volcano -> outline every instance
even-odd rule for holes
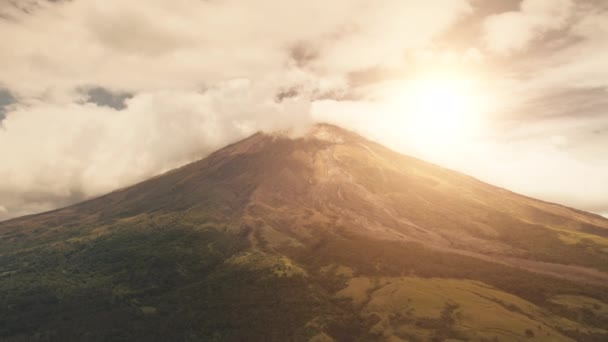
[[[203,159],[138,184],[64,209],[0,222],[0,339],[4,341],[449,341],[502,341],[525,340],[556,341],[608,341],[608,220],[600,216],[526,197],[441,167],[400,154],[337,126],[318,124],[302,137],[260,133],[224,148]]]

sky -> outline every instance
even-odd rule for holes
[[[608,216],[608,2],[599,0],[306,0],[145,0],[38,0],[0,0],[0,215],[0,220],[61,207],[124,187],[192,161],[255,132],[283,130],[302,132],[315,122],[329,122],[357,132],[398,151],[472,175],[484,181],[535,197]]]

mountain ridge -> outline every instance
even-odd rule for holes
[[[0,222],[0,223],[38,216],[59,211],[103,198],[111,195],[131,188],[154,179],[162,177],[170,173],[177,172],[181,169],[188,166],[199,162],[203,159],[206,159],[219,152],[241,144],[248,140],[263,136],[275,138],[289,138],[294,136],[287,131],[280,131],[269,133],[260,131],[238,141],[231,143],[217,151],[203,158],[156,175],[142,181],[113,190],[105,194],[89,198],[83,201],[58,208],[38,213],[29,214],[23,216],[10,218]],[[583,215],[590,216],[603,221],[607,221],[607,218],[599,214],[571,207],[555,202],[536,198],[528,195],[524,195],[500,186],[493,185],[473,176],[433,163],[411,156],[406,156],[417,161],[467,177],[479,182],[484,183],[493,187],[498,191],[504,191],[536,202],[540,202],[548,205],[560,207]],[[341,134],[347,133],[349,136],[358,138],[369,143],[378,144],[377,142],[366,139],[352,132],[329,123],[315,123],[312,127],[317,128],[339,130]],[[308,134],[301,136],[295,135],[296,138],[304,138],[311,139],[314,134],[309,131]],[[391,150],[393,153],[400,154],[399,152]],[[315,137],[322,140],[322,137]]]
[[[106,195],[54,211],[0,222],[0,303],[11,309],[0,316],[0,338],[24,338],[34,333],[52,340],[65,336],[69,339],[187,339],[248,340],[441,340],[451,338],[482,341],[534,334],[539,340],[602,340],[607,334],[608,314],[608,220],[585,212],[529,198],[418,159],[402,155],[339,127],[322,123],[303,136],[258,133],[215,152],[201,160]],[[498,320],[471,320],[485,306]],[[499,334],[492,329],[507,315],[511,321]],[[122,320],[98,321],[113,311]],[[79,307],[77,303],[84,300],[88,307]],[[421,285],[425,294],[415,295]],[[65,320],[54,319],[54,312]]]

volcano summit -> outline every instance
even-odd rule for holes
[[[338,127],[320,124],[301,137],[260,133],[226,147],[201,160],[146,181],[70,207],[0,223],[0,338],[4,341],[372,341],[504,341],[523,340],[558,341],[604,341],[608,339],[608,220],[600,216],[526,197],[417,159],[404,156]]]

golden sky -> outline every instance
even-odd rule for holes
[[[37,0],[0,0],[0,219],[55,208],[125,186],[193,160],[255,132],[289,129],[300,132],[312,123],[322,121],[338,124],[400,151],[473,175],[480,179],[525,194],[595,212],[608,212],[608,2],[589,0],[307,0],[207,1],[193,0],[87,0],[57,1]]]

